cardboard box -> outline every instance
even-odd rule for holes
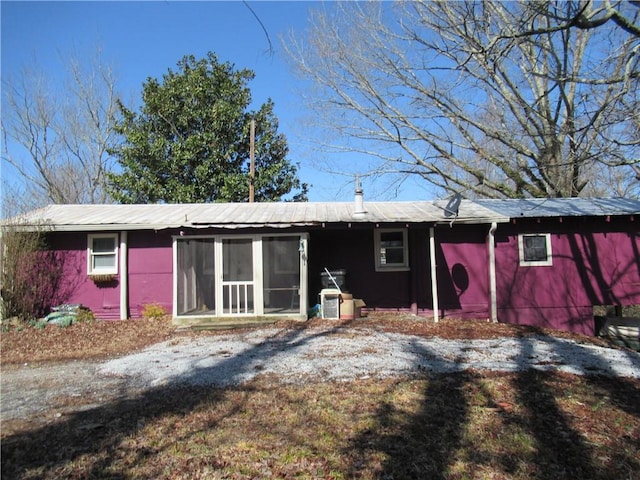
[[[362,308],[366,306],[365,302],[361,299],[353,299],[354,305],[354,318],[361,318],[362,314]]]

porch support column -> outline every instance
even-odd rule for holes
[[[496,277],[495,254],[495,239],[494,235],[497,228],[497,223],[493,222],[489,230],[488,237],[489,268],[489,277],[490,299],[490,318],[492,322],[497,323],[497,298]]]
[[[437,285],[436,268],[435,240],[435,228],[430,226],[429,235],[430,258],[432,291],[433,314],[434,322],[438,323],[439,319],[438,291]]]
[[[410,269],[410,310],[412,315],[418,315],[418,309],[420,286],[419,280],[422,275],[421,269],[419,269],[415,267]],[[408,230],[409,240],[409,245],[411,246],[411,250],[409,254],[409,258],[417,259],[418,257],[421,262],[425,260],[423,256],[424,255],[423,248],[418,248],[418,246],[422,245],[419,237],[420,231],[414,229]],[[419,263],[414,260],[415,264]]]
[[[120,250],[119,255],[120,263],[119,267],[120,273],[120,319],[125,321],[128,317],[128,271],[127,264],[128,266],[127,255],[127,231],[120,231]]]

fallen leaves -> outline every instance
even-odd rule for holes
[[[116,399],[107,404],[74,410],[48,423],[3,432],[2,445],[3,476],[10,478],[157,478],[161,479],[220,478],[507,478],[518,480],[533,478],[633,478],[628,473],[640,471],[637,447],[640,443],[640,381],[542,372],[503,373],[471,371],[445,375],[425,375],[418,378],[376,379],[283,386],[265,376],[244,386],[224,389],[156,387],[133,398]],[[40,362],[78,358],[101,358],[126,353],[165,339],[179,340],[168,321],[135,320],[74,325],[64,330],[58,327],[2,333],[2,362]],[[341,327],[374,329],[448,338],[485,338],[540,333],[526,328],[475,321],[446,320],[436,324],[423,319],[402,321],[385,316],[332,324],[339,334]],[[319,325],[320,319],[304,324],[291,324],[291,329]],[[191,335],[215,335],[220,333],[199,332]]]
[[[20,330],[16,329],[1,334],[0,338],[2,353],[1,364],[53,362],[71,360],[85,360],[106,358],[134,351],[167,339],[173,334],[174,328],[168,320],[135,319],[137,320],[80,322],[64,328],[54,325],[49,325],[41,329],[26,327]]]

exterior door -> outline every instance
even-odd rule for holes
[[[262,236],[262,269],[263,301],[264,313],[268,314],[287,313],[300,313],[301,262],[300,260],[301,240],[300,236],[280,236]]]
[[[189,239],[182,239],[176,243],[176,267],[177,271],[176,282],[176,314],[180,316],[191,315],[206,315],[214,313],[216,308],[215,297],[215,273],[214,240],[210,238],[193,238]]]
[[[222,264],[223,268],[221,285],[222,289],[222,315],[248,315],[254,313],[254,294],[255,290],[254,279],[253,238],[227,238],[222,240]]]

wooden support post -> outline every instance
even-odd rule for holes
[[[430,226],[429,233],[429,237],[430,257],[432,292],[433,314],[433,319],[436,324],[439,320],[439,311],[438,292],[437,283],[436,254],[435,249],[436,245],[435,240],[435,228]]]
[[[252,118],[250,126],[250,164],[249,187],[249,203],[253,203],[255,199],[255,140],[255,120]]]

